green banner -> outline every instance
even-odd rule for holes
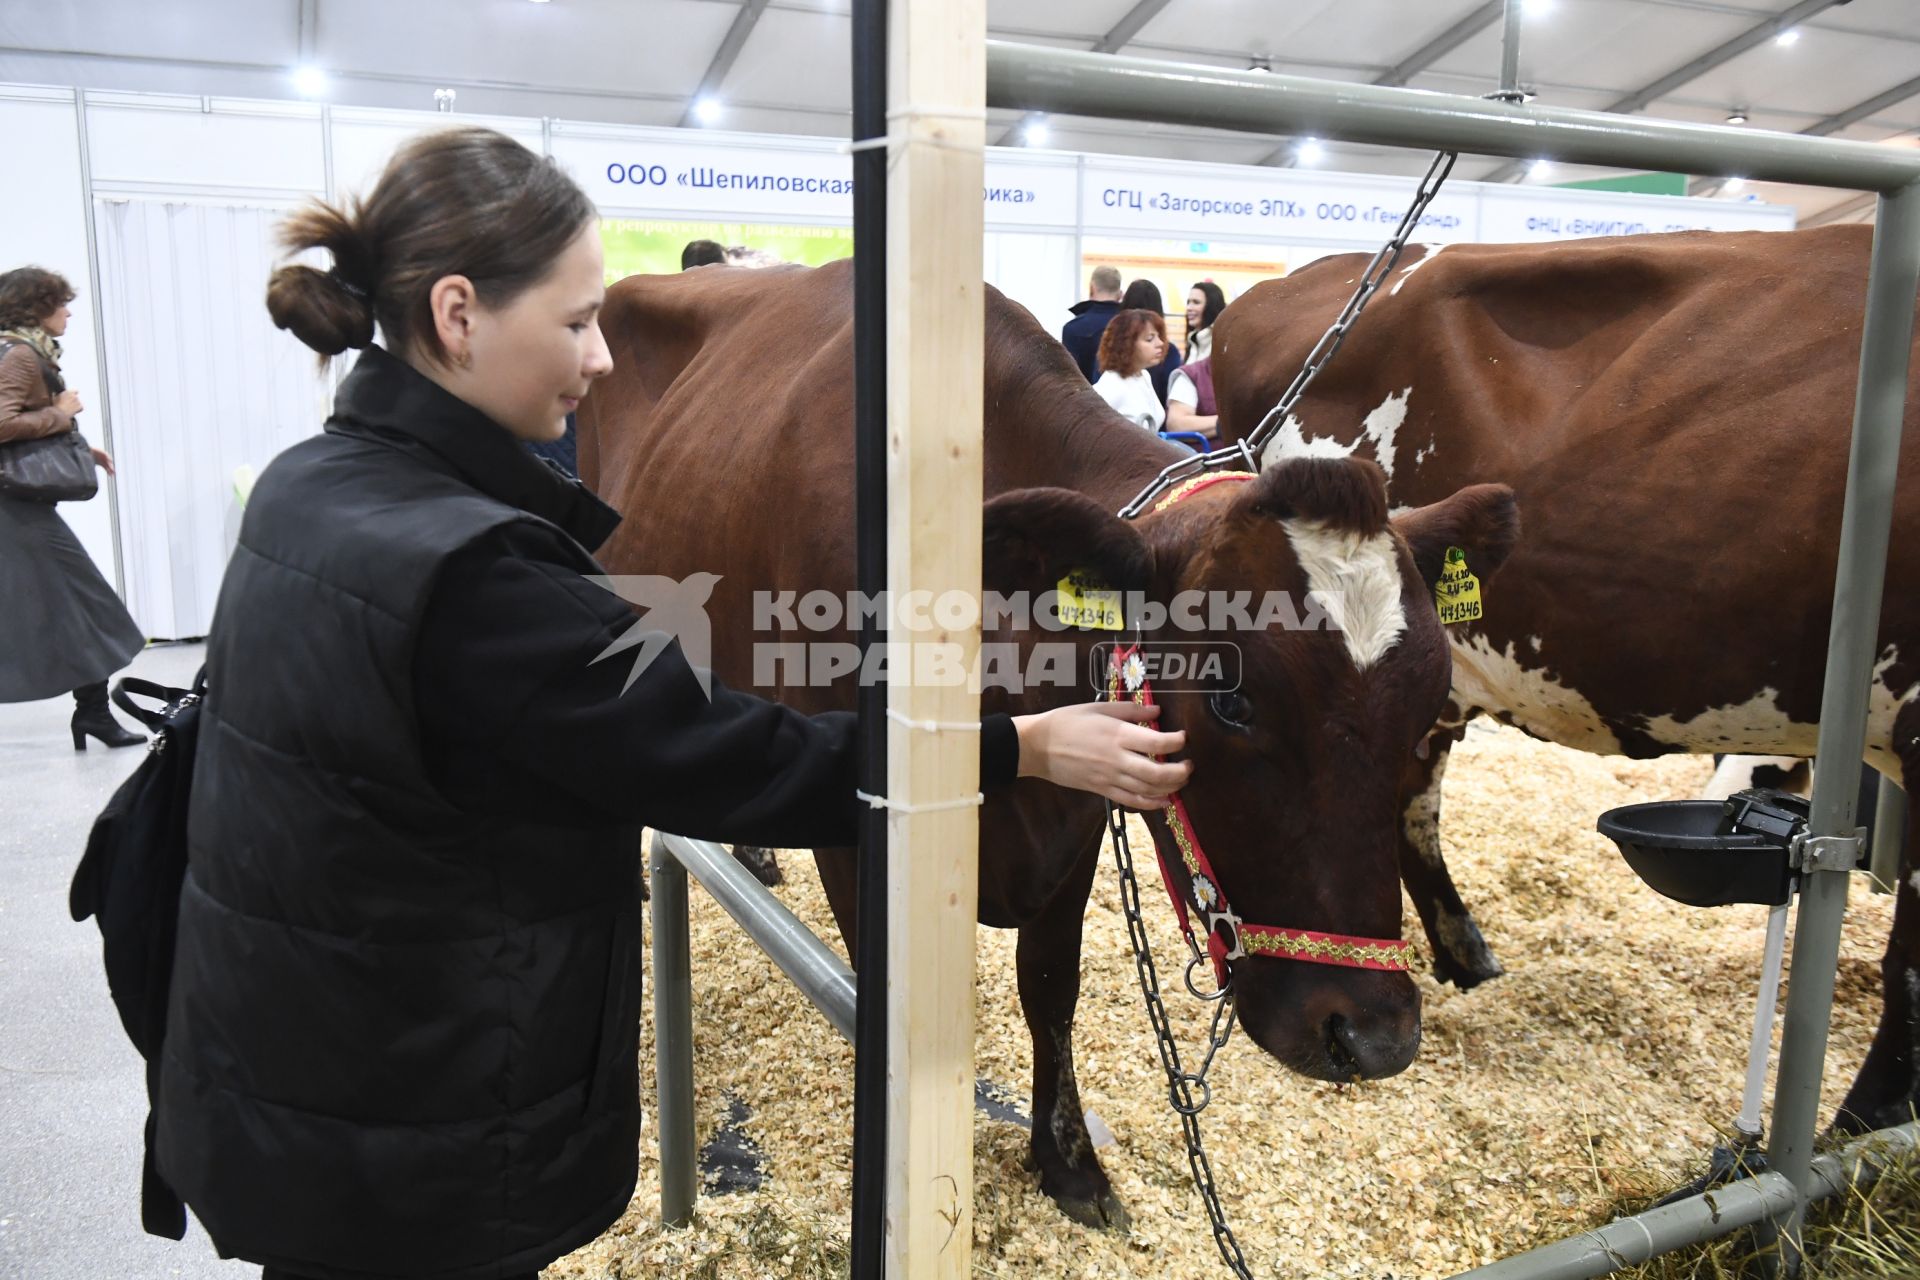
[[[1552,184],[1559,187],[1575,189],[1673,196],[1686,196],[1688,180],[1687,175],[1675,173],[1642,173],[1606,178]]]
[[[752,265],[790,263],[817,266],[852,255],[852,230],[843,227],[704,222],[679,222],[627,219],[603,219],[599,227],[605,256],[606,282],[610,284],[631,274],[669,274],[679,272],[682,249],[690,240],[713,240],[728,250],[730,260]]]

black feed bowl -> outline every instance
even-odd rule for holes
[[[1782,905],[1789,900],[1792,878],[1785,836],[1735,827],[1728,815],[1728,805],[1718,801],[1688,800],[1636,804],[1609,810],[1598,818],[1598,830],[1616,843],[1629,864],[1645,883],[1664,896],[1689,905],[1707,907],[1735,904]]]

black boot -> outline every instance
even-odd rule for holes
[[[113,716],[109,708],[107,683],[103,681],[73,690],[76,708],[70,724],[75,751],[85,751],[87,736],[95,737],[110,749],[145,744],[148,740],[145,735],[127,730]]]

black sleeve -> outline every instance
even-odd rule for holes
[[[415,699],[429,771],[451,800],[477,812],[560,825],[640,823],[695,838],[790,847],[854,844],[859,816],[854,715],[843,711],[809,716],[710,679],[710,699],[676,641],[668,644],[624,690],[638,648],[593,661],[635,622],[627,605],[567,565],[537,555],[543,532],[509,529],[466,551],[449,563],[428,604],[415,661]],[[1009,784],[1018,772],[1018,738],[1010,716],[982,718],[981,784],[988,788]]]

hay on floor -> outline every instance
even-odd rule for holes
[[[1676,1185],[1692,1177],[1737,1111],[1767,912],[1762,908],[1687,909],[1646,890],[1592,825],[1599,811],[1625,802],[1695,795],[1712,769],[1704,757],[1646,761],[1590,756],[1537,743],[1512,730],[1476,726],[1457,750],[1447,775],[1442,838],[1449,866],[1508,975],[1467,993],[1422,977],[1424,1044],[1413,1066],[1394,1079],[1344,1087],[1293,1077],[1238,1035],[1214,1068],[1214,1102],[1202,1119],[1229,1218],[1257,1274],[1311,1277],[1443,1277],[1606,1220],[1622,1199],[1663,1178]],[[853,1067],[851,1050],[697,887],[692,895],[698,1134],[703,1142],[724,1122],[730,1094],[752,1114],[745,1128],[766,1156],[768,1183],[753,1194],[703,1197],[694,1227],[668,1231],[658,1221],[658,1168],[651,1122],[642,1138],[639,1188],[627,1214],[610,1233],[546,1271],[549,1280],[649,1277],[826,1277],[845,1273]],[[984,1277],[1221,1277],[1140,1003],[1110,863],[1105,861],[1088,911],[1076,1045],[1082,1100],[1116,1135],[1100,1154],[1134,1220],[1130,1235],[1095,1232],[1062,1218],[1024,1167],[1027,1135],[1017,1124],[976,1114],[975,1272]],[[1842,954],[1824,1102],[1829,1116],[1863,1058],[1880,1010],[1879,964],[1893,905],[1856,880]],[[1030,1087],[1030,1045],[1016,999],[1013,932],[979,931],[978,1074],[1024,1097]],[[834,946],[840,946],[808,856],[786,853],[783,899]],[[1172,958],[1182,947],[1163,894],[1145,885],[1156,954]],[[1200,1043],[1205,1010],[1186,998],[1170,1004],[1182,1046]],[[642,1036],[641,1077],[651,1113],[654,1051],[650,1025]],[[1404,935],[1426,946],[1410,904]]]

